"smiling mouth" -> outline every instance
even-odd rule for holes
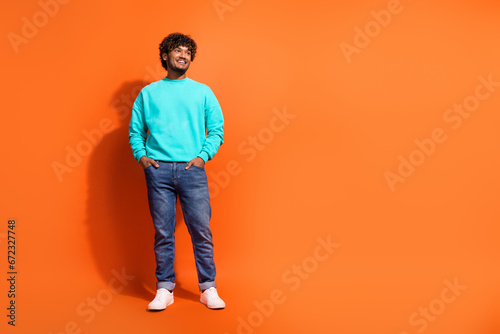
[[[188,63],[184,60],[177,60],[176,62],[180,64],[184,64],[184,65]]]

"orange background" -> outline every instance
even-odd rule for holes
[[[342,42],[355,46],[356,28],[375,27],[372,11],[387,10],[389,1],[220,1],[230,8],[219,15],[212,1],[71,1],[62,5],[16,52],[7,36],[22,35],[23,25],[43,9],[36,0],[4,3],[1,16],[2,83],[1,250],[7,254],[7,220],[17,219],[17,327],[7,326],[7,255],[3,255],[1,289],[1,331],[9,333],[195,333],[273,333],[412,334],[416,333],[493,334],[500,333],[499,236],[500,87],[496,87],[456,129],[443,118],[447,110],[475,93],[480,76],[500,82],[499,9],[497,1],[402,1],[387,26],[371,31],[370,41],[347,59],[341,49]],[[199,52],[186,75],[211,87],[221,104],[225,119],[225,143],[206,167],[212,194],[212,221],[218,289],[228,308],[213,312],[200,305],[191,243],[181,216],[177,227],[175,303],[162,313],[149,313],[144,310],[154,295],[153,225],[148,210],[144,176],[128,145],[127,127],[131,109],[127,103],[137,86],[163,78],[157,48],[164,35],[177,31],[189,34],[198,42]],[[397,173],[401,158],[418,157],[416,141],[428,139],[437,127],[447,135],[411,174],[391,190],[384,173]],[[86,153],[58,180],[53,163],[65,164],[69,149]],[[329,238],[340,246],[324,260],[313,257],[321,239]],[[294,115],[279,131],[272,131],[276,111]],[[101,122],[109,126],[101,142],[90,143],[83,132],[102,131]],[[444,281],[467,286],[448,303],[442,300],[453,296]],[[135,277],[118,284],[113,271]],[[259,147],[250,158],[251,137],[257,138]],[[307,275],[291,272],[295,266],[309,271]],[[431,316],[414,315],[431,308]],[[268,300],[281,292],[280,303]],[[97,299],[94,310],[88,304]]]

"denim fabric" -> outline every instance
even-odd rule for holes
[[[212,287],[216,287],[215,278],[216,272],[213,257],[213,251],[212,234],[210,228],[211,209],[207,179],[205,168],[192,165],[185,171],[186,162],[168,162],[158,161],[159,167],[149,166],[144,169],[147,187],[149,206],[155,229],[155,240],[154,247],[156,262],[157,289],[162,288],[173,290],[175,286],[174,257],[175,251],[174,245],[175,241],[176,209],[177,196],[179,198],[185,223],[191,236],[193,247],[200,291]]]

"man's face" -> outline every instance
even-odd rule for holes
[[[169,69],[174,71],[180,74],[184,74],[188,70],[191,60],[191,51],[189,51],[187,47],[181,46],[175,48],[167,54],[168,53],[163,53],[163,59],[167,61],[167,65]]]

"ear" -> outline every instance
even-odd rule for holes
[[[163,54],[162,52],[162,59],[166,61],[168,58],[168,54],[164,52]]]

